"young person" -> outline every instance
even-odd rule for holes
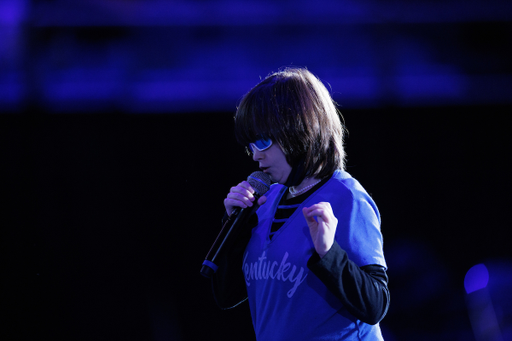
[[[262,171],[268,174],[274,183],[266,194],[256,201],[253,189],[246,180],[233,187],[225,199],[226,220],[235,207],[260,206],[234,244],[218,261],[219,268],[213,277],[213,290],[218,305],[224,309],[231,308],[248,298],[255,332],[257,340],[383,340],[378,322],[386,315],[389,303],[389,295],[379,213],[375,203],[360,184],[344,170],[345,153],[343,147],[344,129],[332,98],[323,84],[307,70],[302,68],[287,68],[270,75],[243,97],[235,117],[235,132],[238,142],[246,146]]]

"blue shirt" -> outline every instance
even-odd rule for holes
[[[347,173],[343,171],[336,171],[332,178],[323,186],[307,198],[270,240],[269,234],[276,210],[281,198],[286,192],[286,187],[279,185],[273,185],[267,194],[267,202],[258,209],[258,225],[253,229],[251,238],[244,254],[242,268],[245,279],[254,328],[258,340],[382,340],[379,326],[366,324],[358,320],[346,311],[342,304],[308,268],[307,262],[315,250],[307,224],[302,213],[302,207],[308,207],[322,201],[329,202],[338,221],[335,239],[351,260],[359,266],[374,264],[386,267],[382,247],[382,236],[380,230],[380,216],[376,205],[360,184]]]

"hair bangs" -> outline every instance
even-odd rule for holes
[[[261,137],[267,137],[274,140],[280,135],[277,128],[279,127],[277,121],[279,116],[276,112],[276,108],[274,107],[272,102],[267,100],[268,97],[272,91],[271,85],[260,83],[242,98],[235,117],[235,137],[239,143],[246,146]]]

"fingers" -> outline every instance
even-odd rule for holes
[[[326,254],[333,244],[338,222],[337,218],[334,215],[331,205],[327,202],[320,202],[320,203],[307,207],[303,208],[303,213],[310,231],[311,237],[316,251],[321,258]]]
[[[316,222],[314,218],[314,216],[310,216],[309,213],[309,208],[305,207],[304,207],[302,211],[305,218],[308,224]]]
[[[247,206],[252,206],[252,203],[255,199],[253,195],[251,194],[246,194],[235,192],[231,192],[227,195],[226,199],[231,199],[233,203],[237,202],[238,201],[245,204]]]
[[[251,207],[254,205],[255,198],[253,194],[254,194],[254,190],[247,181],[243,181],[236,186],[232,187],[226,198],[224,200],[224,205],[228,214],[231,215],[233,209],[236,207],[244,208]],[[264,200],[263,197],[259,199],[262,200],[263,198],[263,204],[266,200],[266,196]]]
[[[318,220],[321,219],[327,223],[336,219],[334,216],[331,205],[327,202],[321,202],[308,207],[303,208],[303,213],[307,221],[312,221],[316,216]]]
[[[329,213],[333,213],[332,208],[329,202],[320,202],[318,203],[306,208],[308,211],[310,213],[317,210]]]
[[[252,194],[253,192],[254,194],[254,190],[249,183],[250,182],[244,181],[243,181],[236,186],[231,189],[238,188],[242,189],[242,188],[246,190]]]
[[[328,212],[327,212],[323,209],[315,209],[308,212],[307,213],[307,217],[313,219],[316,217],[325,221],[328,221]]]

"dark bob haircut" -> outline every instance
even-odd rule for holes
[[[272,73],[247,93],[242,99],[237,110],[235,118],[235,135],[238,142],[245,146],[263,136],[270,138],[279,144],[285,155],[288,163],[293,167],[300,162],[304,162],[303,176],[323,178],[332,175],[336,169],[344,169],[345,154],[343,146],[344,128],[341,121],[341,117],[328,91],[321,81],[305,68],[285,68],[275,73]]]

